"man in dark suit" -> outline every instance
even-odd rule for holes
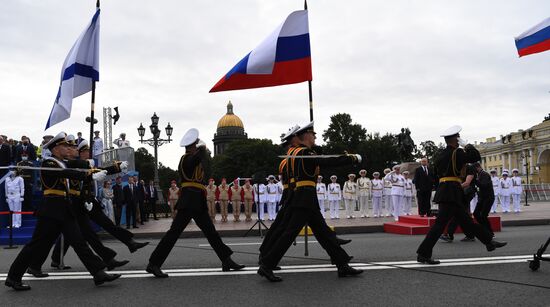
[[[140,180],[136,185],[137,188],[136,193],[136,198],[137,206],[139,206],[140,216],[141,225],[145,225],[143,224],[148,220],[147,215],[147,211],[145,210],[145,206],[144,204],[146,196],[145,185],[144,180]]]
[[[12,160],[12,153],[11,146],[6,142],[2,136],[0,136],[0,166],[9,166]],[[0,175],[2,175],[3,176],[6,172],[7,174],[7,170],[0,170]]]
[[[113,193],[114,195],[113,200],[113,204],[115,216],[115,222],[116,226],[120,226],[121,215],[122,211],[122,207],[124,206],[125,202],[122,184],[122,180],[121,176],[116,178],[116,183],[113,187]]]
[[[416,169],[413,181],[417,191],[418,209],[420,216],[431,216],[431,195],[434,185],[434,178],[432,172],[433,171],[429,169],[427,157],[426,159],[425,157],[421,159],[421,166]]]
[[[123,188],[124,200],[126,207],[126,229],[130,228],[131,223],[133,228],[140,228],[136,224],[136,215],[137,193],[137,187],[134,181],[134,177],[129,177],[128,185]]]
[[[156,203],[158,199],[157,189],[154,185],[154,181],[150,180],[152,181],[149,181],[149,185],[145,187],[147,200],[151,209],[150,210],[153,214],[154,220],[158,220],[157,216],[156,215]]]
[[[15,154],[14,159],[16,163],[18,163],[22,161],[35,161],[36,159],[36,150],[35,146],[31,143],[30,142],[29,138],[25,136],[22,136],[21,141],[21,143],[16,146],[15,149]]]

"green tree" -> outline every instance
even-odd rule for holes
[[[212,176],[218,183],[224,176],[229,181],[239,177],[248,177],[255,176],[259,178],[263,178],[270,174],[277,174],[278,170],[278,165],[280,160],[279,155],[284,154],[280,146],[273,144],[271,140],[265,139],[247,139],[245,140],[240,140],[230,143],[224,154],[215,156],[212,161]]]
[[[336,154],[341,153],[344,151],[353,152],[357,152],[360,143],[366,140],[366,129],[359,124],[352,124],[352,119],[350,115],[346,113],[339,113],[331,116],[331,121],[327,130],[325,130],[322,136],[326,144],[323,149],[326,154]]]
[[[154,162],[155,164],[154,156],[149,153],[145,148],[141,147],[136,150],[134,157],[135,159],[135,165],[136,171],[138,171],[140,175],[139,177],[147,182],[154,179]]]
[[[441,143],[440,142],[437,146],[434,141],[428,140],[420,143],[420,147],[419,154],[420,152],[420,157],[427,157],[428,161],[430,161],[430,163],[433,163],[437,157],[440,151],[444,149],[446,147]]]

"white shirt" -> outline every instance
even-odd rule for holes
[[[369,189],[370,191],[371,180],[367,177],[361,177],[357,180],[358,192],[358,196],[367,196],[370,194]]]
[[[266,186],[263,184],[259,184],[257,187],[257,191],[258,199],[260,203],[264,203],[267,202],[266,190]]]
[[[268,183],[266,187],[267,197],[267,202],[274,203],[276,203],[278,199],[278,188],[277,184],[273,183]]]
[[[500,181],[500,195],[505,196],[510,196],[511,194],[512,180],[509,178],[501,178]]]
[[[384,195],[391,195],[392,184],[390,180],[385,177],[383,179],[384,189],[383,191]]]
[[[340,185],[337,183],[330,183],[328,186],[328,200],[331,201],[337,201],[341,200],[342,196]]]
[[[495,175],[496,176],[491,176],[492,183],[493,187],[494,193],[495,196],[499,195],[500,189],[500,179]]]
[[[384,183],[381,179],[372,179],[371,182],[371,189],[372,197],[382,197],[383,193]]]
[[[8,176],[5,181],[5,185],[6,197],[9,198],[19,198],[23,197],[24,193],[24,181],[22,177],[18,176],[16,176],[12,178]]]
[[[405,178],[405,185],[404,196],[408,197],[412,197],[413,195],[413,191],[414,187],[413,183],[411,179],[407,178],[406,180]]]
[[[102,153],[103,151],[103,142],[101,138],[99,137],[95,138],[94,137],[93,146],[93,155],[96,156]]]
[[[515,176],[511,178],[512,182],[512,194],[522,194],[522,186],[521,177],[517,176]]]
[[[130,147],[130,142],[127,140],[118,139],[113,142],[120,148],[129,147]]]
[[[395,172],[391,172],[386,175],[384,179],[385,179],[390,181],[392,185],[391,190],[391,195],[403,196],[404,195],[404,191],[405,179],[402,174],[396,174]]]
[[[357,183],[348,180],[348,181],[345,182],[343,190],[345,191],[343,193],[344,199],[352,200],[356,200],[357,198]]]
[[[319,200],[324,200],[328,198],[327,192],[327,188],[325,184],[321,182],[316,184],[316,191],[318,199]]]

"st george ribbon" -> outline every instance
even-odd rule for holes
[[[99,80],[99,46],[100,10],[98,7],[90,23],[79,37],[70,50],[63,64],[59,89],[50,115],[46,125],[46,130],[50,127],[71,117],[72,99],[91,91],[93,83]]]

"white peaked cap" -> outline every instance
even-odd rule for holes
[[[455,135],[459,133],[462,129],[462,127],[458,125],[453,125],[455,126],[450,127],[444,131],[442,132],[441,137],[446,137]]]
[[[180,147],[185,147],[190,145],[196,142],[199,136],[199,131],[195,128],[191,128],[185,133],[180,142]]]

